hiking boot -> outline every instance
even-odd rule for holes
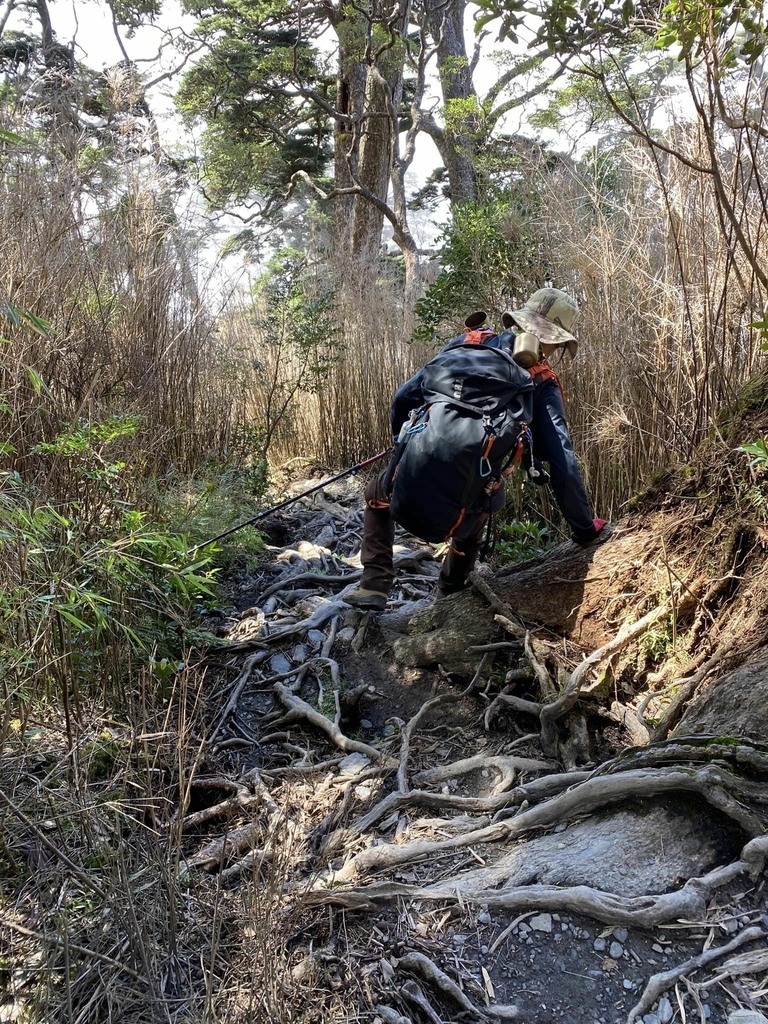
[[[602,540],[607,539],[611,531],[604,528],[610,525],[606,520],[596,517],[593,521],[594,533],[587,537],[578,537],[572,533],[572,539],[581,546],[588,546],[597,540]]]
[[[460,592],[466,589],[466,581],[459,583],[449,583],[445,581],[439,576],[436,588],[436,597],[443,597]]]
[[[386,606],[388,598],[388,593],[369,589],[358,586],[347,593],[344,597],[345,602],[354,607],[366,610],[384,610]]]

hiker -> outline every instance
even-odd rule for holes
[[[548,462],[556,499],[577,543],[587,544],[596,539],[606,521],[592,518],[584,485],[568,434],[559,381],[547,357],[565,345],[574,356],[577,344],[570,330],[579,312],[575,301],[559,289],[545,288],[534,293],[521,310],[503,314],[504,333],[477,330],[487,317],[481,310],[466,319],[467,333],[449,342],[438,356],[396,391],[391,412],[392,432],[395,438],[408,427],[408,416],[425,404],[425,372],[445,354],[473,343],[487,349],[496,349],[515,359],[521,393],[533,386],[532,395],[518,406],[516,414],[530,422],[533,435],[533,451],[537,459]],[[376,610],[384,609],[394,577],[393,559],[394,521],[390,512],[392,466],[368,482],[365,492],[364,535],[361,553],[363,572],[360,584],[346,595],[344,600],[357,607]],[[503,507],[505,498],[501,471],[489,499],[480,500],[459,517],[459,526],[449,534],[450,546],[438,577],[437,592],[440,597],[462,590],[479,554],[482,533],[489,515]],[[535,482],[546,482],[548,476],[532,468],[528,473]],[[529,354],[514,355],[516,338],[520,338]],[[422,503],[421,512],[428,517],[431,510]],[[426,535],[428,528],[423,526],[418,536]]]

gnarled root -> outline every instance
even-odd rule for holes
[[[609,924],[648,929],[681,918],[691,919],[703,914],[712,893],[718,888],[745,874],[754,879],[763,871],[768,853],[768,836],[762,836],[746,843],[739,860],[714,870],[701,877],[690,879],[680,890],[656,895],[623,897],[587,886],[522,885],[507,889],[457,886],[456,879],[424,886],[388,882],[374,883],[361,888],[311,892],[305,899],[312,904],[331,903],[353,909],[375,909],[379,901],[402,897],[414,899],[481,904],[509,911],[561,911],[584,914]]]
[[[626,771],[611,776],[597,774],[546,802],[521,812],[509,821],[495,823],[474,832],[437,841],[419,840],[398,845],[384,844],[364,850],[351,859],[339,871],[332,874],[333,882],[346,881],[363,874],[384,870],[414,860],[442,853],[460,847],[516,838],[534,828],[550,826],[572,817],[627,800],[648,798],[657,794],[675,792],[692,792],[701,795],[713,806],[730,817],[749,835],[756,836],[763,832],[763,820],[739,802],[737,795],[747,785],[731,774],[715,766],[707,765],[698,769],[663,768]]]

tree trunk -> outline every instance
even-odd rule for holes
[[[341,28],[337,27],[340,48],[339,65],[339,75],[337,81],[337,109],[344,115],[353,119],[356,125],[362,117],[365,105],[366,81],[366,69],[364,64],[346,43],[348,23],[344,22]],[[358,155],[355,140],[356,127],[350,128],[345,122],[335,121],[334,161],[334,187],[339,190],[353,187],[358,164]],[[344,260],[351,250],[352,242],[353,214],[357,197],[350,194],[337,197],[334,202],[334,250],[337,261]]]
[[[375,278],[384,218],[382,204],[386,203],[394,155],[394,143],[398,129],[397,110],[401,89],[404,53],[401,38],[404,27],[403,14],[393,22],[390,2],[374,2],[367,38],[361,41],[362,27],[358,18],[340,23],[337,28],[341,51],[340,61],[339,102],[341,111],[353,118],[352,135],[343,125],[337,130],[335,184],[338,189],[358,185],[362,193],[348,197],[341,197],[335,214],[337,253],[350,267],[359,292],[363,293]],[[373,29],[389,35],[388,45],[381,44],[378,32]]]
[[[437,45],[437,59],[443,102],[444,131],[433,137],[446,166],[449,182],[449,197],[452,205],[476,200],[477,196],[476,152],[478,141],[478,101],[465,44],[464,30],[465,0],[450,0],[446,5],[430,0],[427,11],[430,30]]]

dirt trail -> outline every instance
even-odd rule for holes
[[[735,1009],[768,1010],[768,913],[763,874],[768,816],[768,660],[753,618],[761,606],[763,563],[742,540],[729,582],[661,553],[660,535],[691,525],[656,503],[640,522],[625,522],[603,543],[585,551],[568,542],[531,563],[494,574],[481,570],[470,593],[435,602],[431,596],[438,567],[431,553],[406,537],[398,550],[398,580],[389,608],[378,618],[345,606],[343,592],[359,578],[360,491],[353,481],[323,491],[313,504],[271,524],[268,560],[238,582],[233,598],[241,610],[225,627],[233,660],[230,684],[216,699],[208,742],[209,766],[216,766],[184,828],[188,869],[209,871],[235,894],[269,892],[282,979],[268,1006],[271,1019],[312,1020],[441,1021],[512,1017],[532,1022],[727,1021]],[[727,701],[704,697],[676,727],[689,699],[716,679]],[[520,615],[536,607],[536,627]]]

